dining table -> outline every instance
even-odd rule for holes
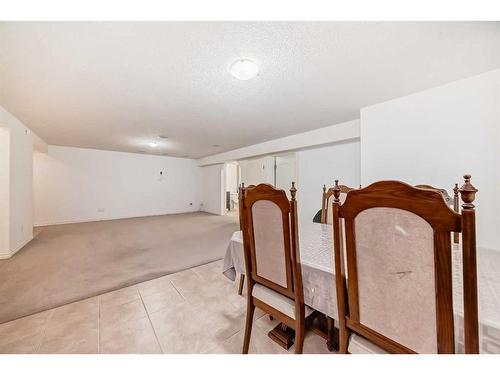
[[[335,280],[333,245],[333,228],[331,224],[322,224],[299,220],[299,250],[304,292],[304,301],[306,305],[332,319],[336,320],[338,315]],[[478,288],[478,303],[480,330],[479,334],[480,342],[480,353],[495,353],[500,354],[500,251],[481,248],[477,248]],[[464,344],[463,323],[462,268],[462,257],[460,244],[453,244],[452,248],[453,286],[453,295],[455,330],[456,352],[463,353]],[[231,280],[236,280],[237,275],[245,274],[242,231],[235,231],[230,240],[224,257],[222,273]]]

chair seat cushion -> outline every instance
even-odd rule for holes
[[[252,296],[263,302],[295,320],[295,301],[267,287],[260,284],[255,284],[252,292]],[[305,317],[309,316],[314,310],[305,305]]]
[[[350,338],[348,346],[348,352],[352,354],[389,354],[388,352],[361,336],[357,334],[353,333]]]

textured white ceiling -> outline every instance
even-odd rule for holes
[[[60,23],[6,22],[0,24],[0,103],[50,144],[136,152],[149,149],[147,143],[155,139],[161,143],[152,153],[168,153],[175,156],[200,157],[357,118],[362,107],[500,67],[500,23],[411,22],[407,23],[365,22],[109,22]],[[260,65],[260,75],[249,81],[238,81],[228,73],[228,66],[238,58],[251,58]],[[169,137],[165,142],[156,138],[161,134]]]

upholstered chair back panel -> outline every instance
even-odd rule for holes
[[[434,265],[434,236],[432,227],[422,218],[410,212],[401,209],[376,207],[364,210],[355,217],[354,224],[358,286],[359,318],[361,324],[419,353],[437,353],[437,340]]]
[[[285,247],[283,227],[283,218],[281,209],[273,202],[266,200],[259,200],[254,203],[252,207],[252,217],[254,233],[255,254],[256,268],[256,274],[261,277],[271,281],[285,288],[287,288]]]

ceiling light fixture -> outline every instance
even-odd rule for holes
[[[247,59],[239,59],[232,64],[230,68],[230,72],[232,76],[240,80],[248,80],[253,78],[258,75],[259,71],[259,67],[254,61]]]
[[[148,144],[150,146],[148,147],[155,148],[159,145],[155,142],[151,142]]]

